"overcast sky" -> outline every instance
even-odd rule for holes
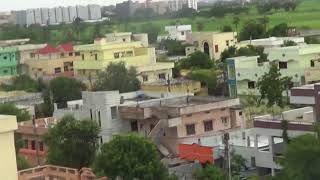
[[[51,7],[60,6],[64,6],[83,5],[91,4],[110,5],[115,4],[123,1],[125,0],[0,0],[0,12],[4,11],[17,10],[18,10],[30,8]],[[138,0],[142,2],[145,0]]]

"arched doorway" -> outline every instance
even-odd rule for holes
[[[209,48],[209,44],[206,42],[204,42],[203,46],[203,50],[205,54],[210,55]]]

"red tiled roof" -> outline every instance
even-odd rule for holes
[[[194,161],[197,160],[201,162],[202,163],[206,163],[208,162],[213,164],[214,162],[213,152],[213,148],[211,147],[201,146],[197,144],[179,144],[179,156],[182,160],[183,159],[190,161]]]
[[[37,51],[39,52],[36,53],[44,55],[52,53],[57,53],[60,51],[58,49],[53,47],[49,44],[48,43],[45,47]]]
[[[61,50],[59,51],[68,52],[73,52],[74,51],[73,46],[74,45],[70,42],[68,43],[66,43],[59,45],[57,49]]]

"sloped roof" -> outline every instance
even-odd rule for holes
[[[66,43],[59,45],[57,49],[61,50],[59,51],[68,52],[73,52],[74,51],[73,46],[74,45],[70,42]]]
[[[50,44],[46,44],[46,46],[44,48],[40,49],[39,49],[37,53],[40,54],[44,55],[52,53],[56,53],[61,52],[56,48],[52,47]]]

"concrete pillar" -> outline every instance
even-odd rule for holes
[[[257,149],[258,149],[258,139],[259,135],[257,133],[254,138],[254,148]]]
[[[275,169],[271,168],[271,175],[274,176],[275,176]]]
[[[273,141],[273,137],[272,136],[268,136],[269,150],[269,152],[273,154],[273,146],[274,142]]]

